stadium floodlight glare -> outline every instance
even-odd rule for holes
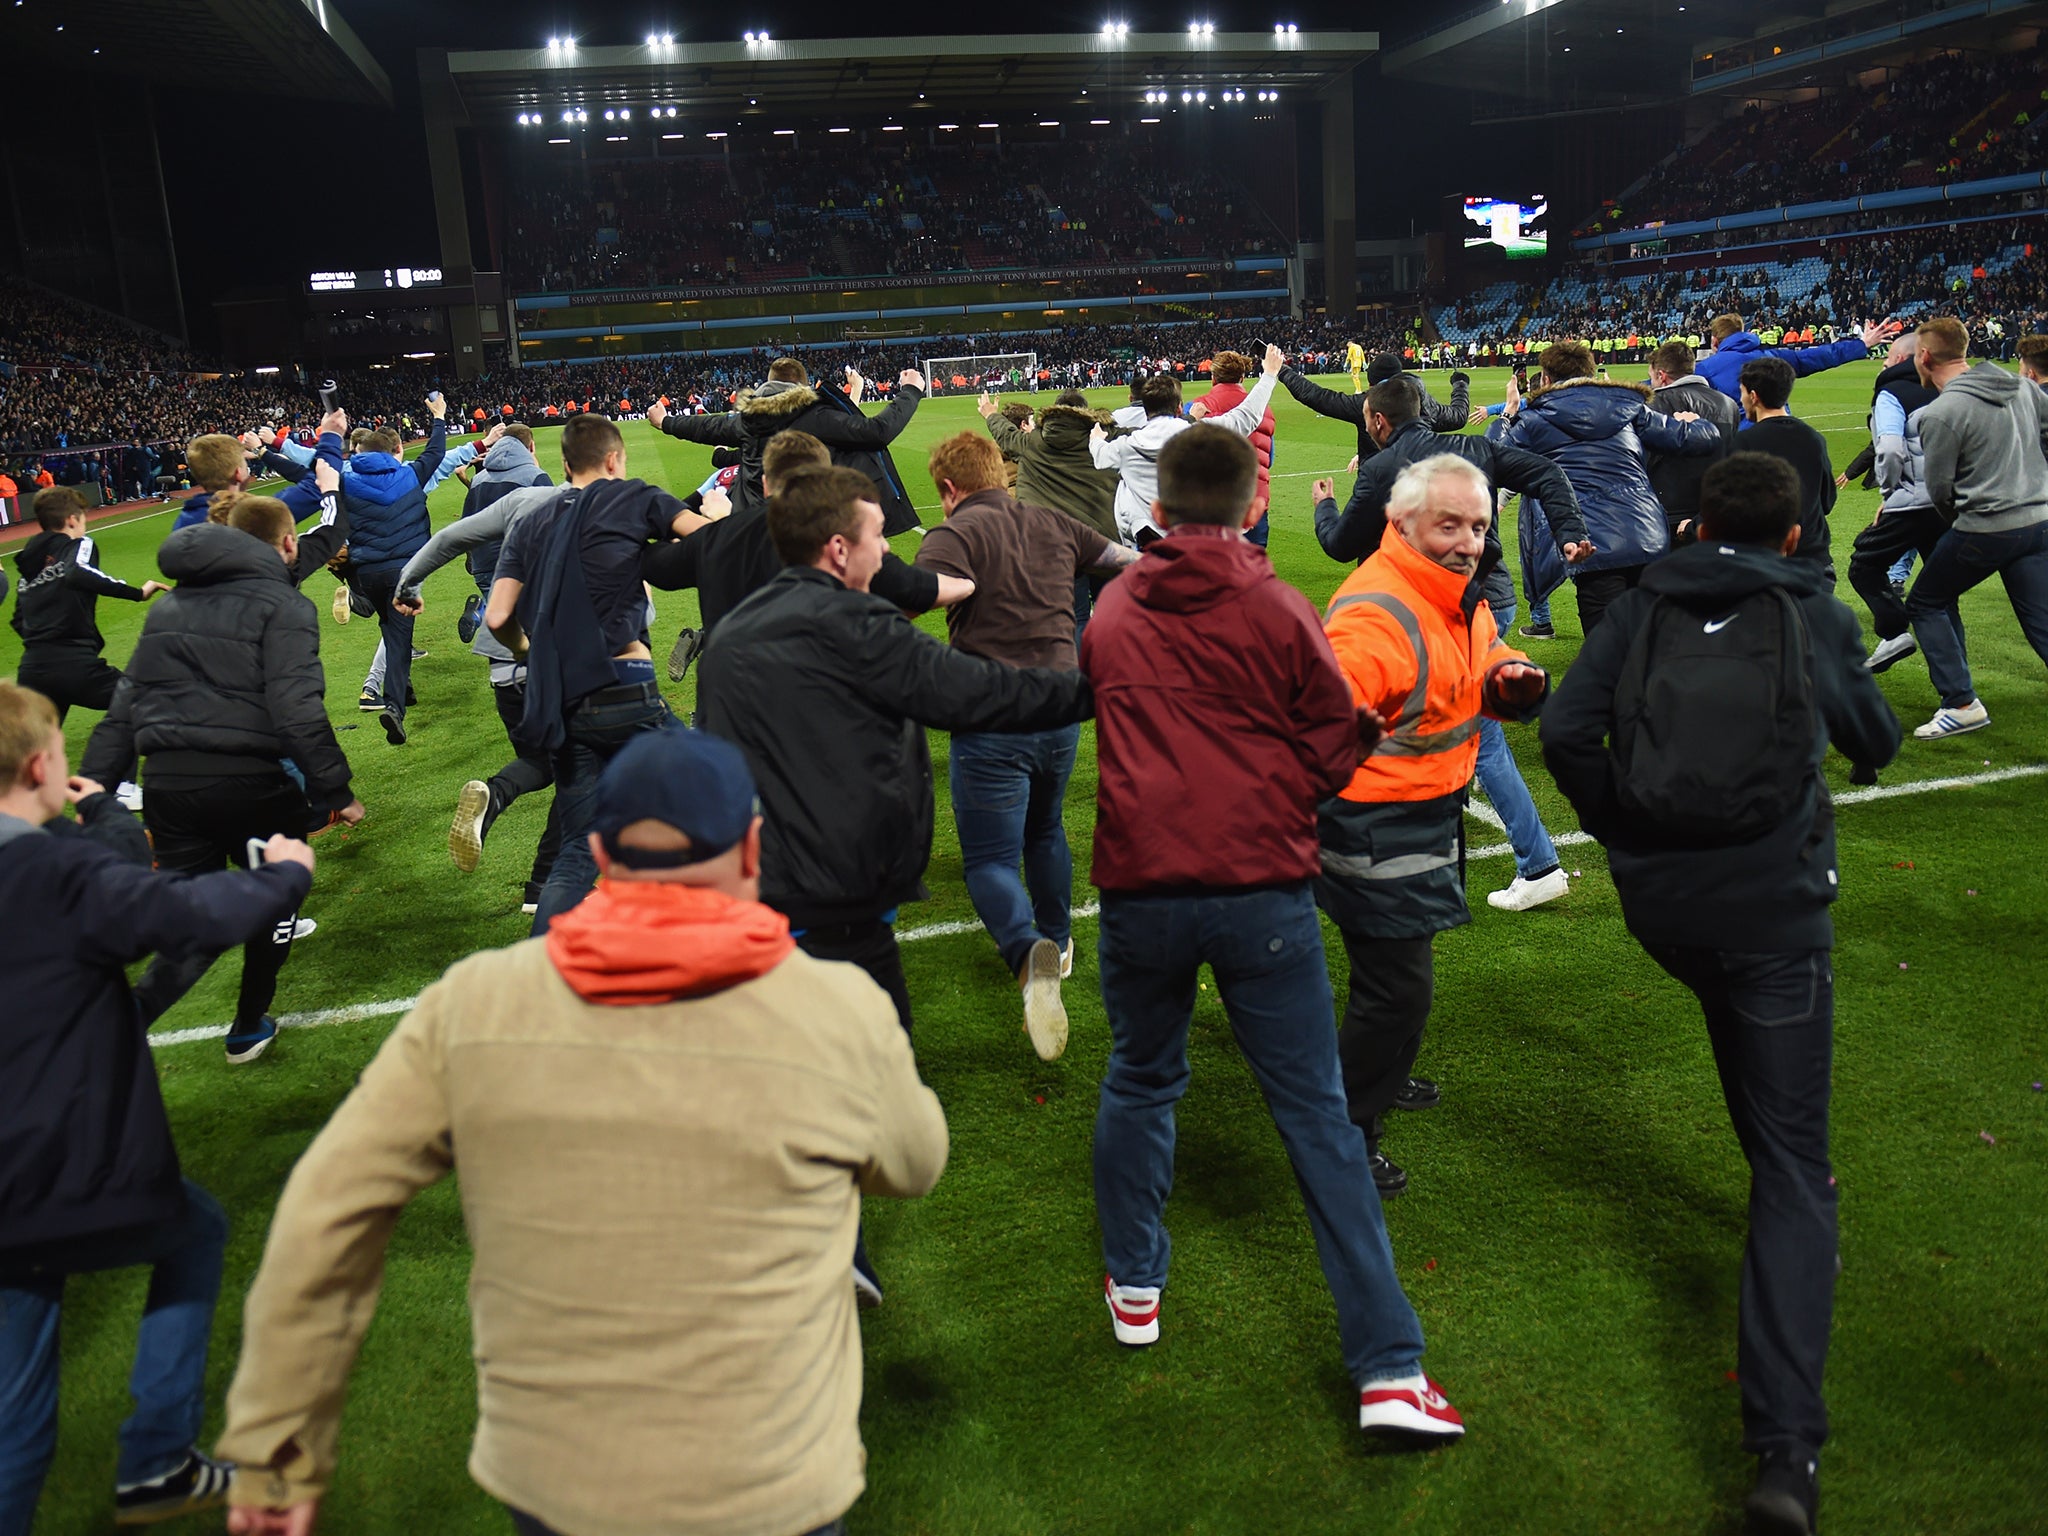
[[[652,48],[658,46],[659,40],[657,34],[647,34],[645,40],[645,46]]]
[[[580,123],[587,123],[589,120],[588,110],[579,108],[576,114],[576,120]]]
[[[1206,103],[1208,99],[1208,94],[1206,90],[1196,91],[1196,101],[1199,103]]]
[[[792,129],[778,129],[773,131],[775,136],[795,136],[796,130]]]
[[[674,37],[672,33],[665,33],[661,34],[661,42],[663,46],[673,46],[674,42]]]
[[[630,120],[631,116],[630,108],[622,108],[620,111],[620,120]]]
[[[617,113],[612,109],[607,109],[604,115],[606,121],[615,121]]]
[[[1184,89],[1181,94],[1181,101],[1185,104],[1193,101],[1193,93]]]
[[[849,134],[852,130],[848,127],[834,127],[827,129],[830,134]]]
[[[557,36],[551,36],[547,41],[547,47],[550,52],[559,52],[561,47],[561,39]]]
[[[1110,125],[1110,120],[1106,119],[1090,119],[1090,126],[1106,126]]]
[[[995,122],[982,122],[977,125],[978,128],[985,129],[997,129],[999,125]]]
[[[573,54],[576,50],[576,40],[572,37],[563,39],[562,51],[567,54]]]

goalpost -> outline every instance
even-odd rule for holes
[[[931,397],[949,394],[979,394],[985,389],[993,392],[1038,390],[1039,354],[1028,352],[928,358],[922,367]]]

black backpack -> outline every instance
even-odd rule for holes
[[[1676,841],[1709,846],[1754,841],[1794,811],[1813,772],[1817,722],[1808,631],[1797,603],[1782,587],[1772,586],[1746,596],[1727,612],[1704,615],[1660,596],[1635,637],[1616,686],[1610,746],[1617,800],[1632,814],[1653,823]]]

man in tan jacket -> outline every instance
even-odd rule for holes
[[[761,823],[752,779],[736,747],[676,727],[636,738],[604,770],[592,845],[601,878],[595,892],[538,939],[465,959],[421,997],[297,1167],[281,1199],[246,1310],[243,1348],[220,1451],[238,1465],[228,1529],[246,1536],[304,1536],[331,1481],[345,1382],[374,1308],[388,1236],[409,1197],[457,1167],[474,1258],[470,1288],[481,1409],[469,1469],[527,1536],[773,1536],[832,1531],[864,1488],[860,1341],[850,1269],[862,1193],[916,1196],[933,1188],[947,1159],[947,1128],[886,994],[854,965],[814,960],[794,947],[785,918],[757,902]]]

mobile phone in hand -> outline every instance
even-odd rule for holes
[[[323,414],[331,413],[336,409],[338,400],[338,384],[334,378],[326,378],[318,387],[318,396]]]
[[[253,836],[247,839],[245,850],[246,867],[252,871],[264,865],[264,852],[268,839]]]

